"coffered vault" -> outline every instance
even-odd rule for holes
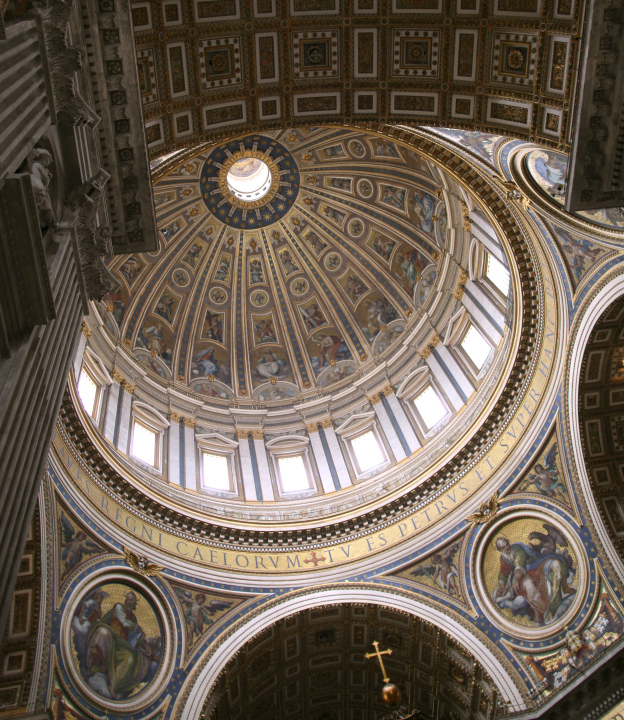
[[[570,147],[576,60],[581,39],[583,3],[577,0],[468,0],[353,0],[222,0],[147,0],[131,4],[147,140],[152,158],[223,135],[314,123],[444,125],[516,136],[563,148]]]

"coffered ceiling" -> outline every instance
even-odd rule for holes
[[[576,0],[289,0],[145,0],[132,4],[136,52],[148,144],[152,158],[223,135],[316,123],[359,124],[386,122],[394,124],[455,126],[532,139],[561,148],[569,147],[572,90],[582,3]]]

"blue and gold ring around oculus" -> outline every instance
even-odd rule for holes
[[[287,214],[297,199],[300,181],[300,174],[296,161],[287,148],[270,137],[254,134],[219,145],[212,150],[203,166],[200,178],[200,185],[202,197],[210,213],[223,223],[236,229],[254,229],[266,227],[275,223]],[[228,187],[226,179],[227,172],[232,164],[243,157],[256,157],[266,162],[275,178],[269,191],[261,200],[248,203],[235,197]]]

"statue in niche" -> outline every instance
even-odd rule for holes
[[[56,219],[52,206],[48,190],[48,186],[53,175],[47,168],[52,164],[53,160],[51,153],[42,148],[35,148],[28,154],[27,163],[30,174],[32,187],[39,216],[39,221],[42,228],[50,227],[52,228],[56,227]]]

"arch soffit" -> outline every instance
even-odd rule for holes
[[[323,606],[353,603],[381,606],[416,616],[433,624],[451,635],[471,653],[478,657],[483,667],[494,681],[505,700],[520,711],[526,707],[525,699],[519,689],[520,681],[494,645],[488,645],[470,632],[458,621],[438,609],[431,607],[413,596],[402,595],[378,588],[345,585],[339,588],[298,591],[287,598],[276,598],[251,618],[245,621],[229,633],[222,635],[197,664],[193,673],[188,676],[185,686],[181,691],[173,716],[174,720],[199,720],[204,703],[220,674],[244,644],[275,623],[298,612]]]

